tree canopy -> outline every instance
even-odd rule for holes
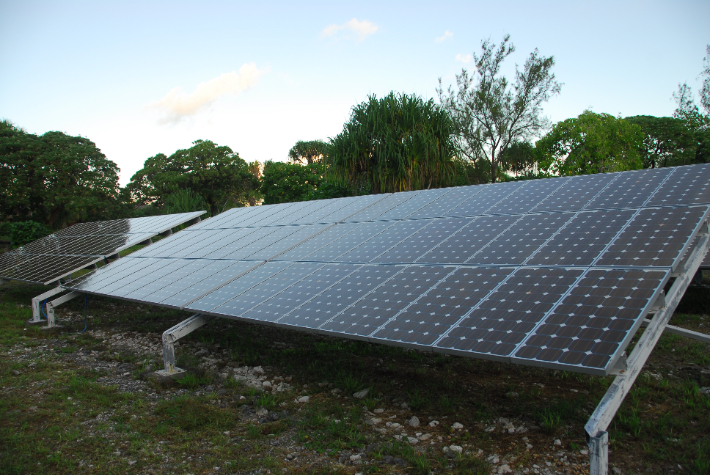
[[[598,114],[586,110],[580,116],[562,121],[554,125],[551,131],[536,143],[536,148],[540,162],[539,167],[554,175],[577,175],[630,170],[642,168],[643,164],[639,150],[644,137],[640,127],[625,120],[606,114]]]
[[[0,124],[0,217],[6,221],[23,221],[30,220],[46,224],[55,229],[80,221],[91,219],[107,219],[118,212],[119,202],[118,167],[99,150],[94,143],[84,137],[67,135],[61,132],[48,132],[40,136],[28,133],[3,120]]]
[[[314,140],[310,141],[299,141],[290,149],[288,154],[290,159],[295,163],[307,164],[308,165],[322,160],[327,151],[328,144],[319,140]]]
[[[325,166],[319,163],[305,165],[268,161],[264,165],[263,177],[261,179],[261,190],[264,200],[264,204],[272,204],[308,200],[310,194],[316,190],[322,183],[325,170]]]
[[[201,196],[209,207],[209,213],[214,214],[225,208],[248,203],[258,189],[259,183],[252,167],[243,160],[227,146],[220,146],[210,141],[196,140],[191,148],[178,150],[169,157],[161,153],[147,159],[143,168],[134,175],[126,188],[133,202],[148,204],[152,203],[162,205],[167,196],[182,190],[188,189]]]
[[[471,76],[465,68],[456,77],[456,89],[449,87],[447,91],[443,90],[441,79],[437,90],[441,102],[453,119],[457,136],[457,155],[470,161],[480,163],[477,167],[489,170],[490,181],[495,182],[501,160],[508,148],[516,142],[525,142],[537,136],[550,125],[542,113],[542,104],[561,91],[561,84],[557,82],[553,73],[554,57],[541,56],[537,49],[530,54],[521,71],[516,65],[515,79],[512,84],[501,73],[502,62],[516,50],[510,39],[510,35],[506,35],[499,46],[489,40],[482,41],[480,54],[473,53],[476,71]]]
[[[448,186],[453,181],[453,146],[452,139],[453,125],[447,113],[432,100],[426,101],[415,95],[392,93],[380,99],[373,95],[366,101],[353,107],[350,118],[339,135],[332,139],[328,157],[329,175],[336,181],[344,182],[354,190],[368,189],[373,193],[405,191]]]
[[[639,150],[643,168],[654,168],[689,164],[695,162],[696,150],[698,146],[698,140],[695,133],[686,127],[686,123],[682,119],[667,117],[636,116],[624,118],[626,121],[639,126],[644,136]]]

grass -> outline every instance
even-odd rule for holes
[[[133,364],[136,377],[149,366],[160,367],[160,359],[110,351],[100,339],[67,331],[49,334],[24,323],[30,316],[29,300],[46,288],[11,283],[0,289],[0,473],[207,473],[220,465],[222,473],[268,469],[275,473],[288,466],[283,460],[287,452],[270,442],[280,438],[307,451],[325,454],[347,450],[358,452],[374,442],[381,444],[370,456],[377,463],[357,468],[365,473],[388,473],[393,470],[410,473],[490,473],[491,466],[484,458],[473,455],[478,447],[486,453],[517,454],[519,464],[534,464],[520,444],[520,436],[482,430],[501,417],[541,429],[527,433],[535,449],[547,447],[557,437],[571,450],[586,448],[582,427],[613,379],[437,355],[220,320],[216,320],[181,340],[181,344],[219,344],[238,365],[262,366],[293,377],[294,392],[272,396],[232,379],[222,382],[213,374],[188,373],[177,389],[150,388],[143,393],[123,391],[100,380],[103,374],[80,365],[80,356],[97,350],[103,360],[118,364]],[[710,400],[699,388],[710,385],[700,370],[710,365],[710,346],[674,335],[664,335],[609,428],[613,464],[629,472],[664,472],[680,465],[690,473],[707,473],[710,468]],[[425,425],[430,418],[439,420],[444,443],[470,447],[471,453],[451,459],[434,450],[382,438],[364,423],[365,411],[379,407],[398,408],[405,401]],[[89,329],[156,335],[189,316],[182,312],[96,297],[89,298]],[[243,423],[239,396],[271,411],[288,410],[292,418],[261,424]],[[702,296],[696,293],[684,308],[670,323],[706,333],[710,319],[697,309]],[[77,299],[60,307],[59,314],[83,315],[83,300]],[[177,348],[178,366],[196,367],[200,360]],[[406,459],[407,470],[378,464],[385,455]],[[337,473],[340,468],[302,467],[302,473]],[[292,401],[303,393],[311,396],[310,404],[298,406]],[[462,422],[469,432],[448,431],[454,421]],[[367,398],[358,401],[348,396],[369,387]],[[331,395],[336,387],[346,398]],[[505,397],[515,391],[517,398]]]

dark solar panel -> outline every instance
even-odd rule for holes
[[[531,180],[527,181],[513,193],[488,210],[486,214],[522,214],[528,212],[552,194],[559,188],[564,185],[568,178],[557,178],[551,179]]]
[[[558,189],[552,194],[540,203],[533,210],[538,212],[547,211],[576,211],[581,209],[586,205],[608,186],[618,175],[612,174],[597,174],[593,175],[585,175],[572,177],[568,180]]]
[[[527,363],[538,362],[548,364],[556,363],[561,367],[574,366],[598,369],[605,368],[629,341],[641,323],[644,311],[665,282],[670,271],[590,269],[548,317],[531,334],[516,352],[514,361],[521,360]]]
[[[610,174],[613,180],[597,197],[584,207],[587,209],[636,208],[640,207],[652,196],[654,192],[668,176],[673,170],[670,168],[660,168],[634,171],[622,173]]]
[[[392,225],[392,222],[369,222],[355,228],[350,232],[344,235],[338,239],[307,256],[305,260],[313,261],[336,262],[337,258],[353,249]]]
[[[454,217],[466,217],[477,216],[485,214],[492,208],[523,186],[524,182],[509,182],[507,183],[499,183],[491,185],[486,185],[481,191],[454,208],[446,212],[443,216]]]
[[[704,164],[695,166],[677,167],[672,170],[672,174],[660,187],[648,203],[648,206],[670,206],[703,204],[710,203],[710,164]]]
[[[380,216],[386,213],[390,210],[415,197],[422,192],[418,191],[412,192],[404,192],[391,194],[369,206],[361,211],[344,220],[347,222],[358,222],[369,221],[375,219],[379,219]]]
[[[470,218],[446,218],[448,219],[427,220],[427,226],[398,244],[388,251],[372,260],[373,263],[411,263],[415,262],[424,254],[437,245],[441,243],[454,233],[471,222]]]
[[[411,221],[401,221],[395,223],[359,246],[337,258],[337,262],[362,263],[368,263],[378,256],[399,245],[400,242],[427,226],[431,222],[420,220],[415,220]]]
[[[449,189],[436,189],[432,190],[425,190],[420,192],[415,196],[377,217],[378,220],[395,220],[405,218],[431,203],[443,198],[449,191]]]
[[[425,206],[414,213],[407,217],[413,219],[434,218],[447,216],[447,212],[457,207],[475,195],[487,189],[491,185],[481,185],[477,186],[473,186],[456,188],[452,188],[447,194]]]
[[[460,268],[439,268],[448,273],[445,278],[420,295],[418,299],[372,334],[373,339],[396,341],[418,345],[430,346],[445,332],[458,322],[506,277],[512,272],[513,268],[479,268],[464,267]]]

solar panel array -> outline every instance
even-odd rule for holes
[[[77,224],[35,241],[12,251],[0,254],[0,278],[25,281],[47,285],[130,247],[145,241],[157,235],[196,218],[205,213],[201,211],[197,212],[83,223]]]
[[[680,260],[689,249],[708,214],[710,199],[710,165],[693,166],[525,181],[233,209],[139,251],[70,285],[72,289],[208,314],[362,340],[482,358],[596,374],[609,374]]]

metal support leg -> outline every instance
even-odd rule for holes
[[[590,475],[608,474],[608,439],[607,430],[626,396],[631,390],[632,386],[662,334],[667,328],[667,324],[701,263],[708,249],[710,242],[710,236],[706,233],[698,236],[700,238],[695,248],[690,252],[687,260],[663,301],[658,303],[659,307],[627,359],[627,369],[621,372],[616,377],[585,426],[586,434],[590,449]]]
[[[64,303],[82,295],[80,292],[72,291],[46,304],[47,314],[47,329],[57,326],[55,320],[55,308],[60,305]]]
[[[710,343],[710,334],[701,333],[671,325],[666,325],[664,331],[667,333],[674,334],[697,340],[706,343]],[[646,327],[650,322],[650,320],[645,320],[642,324]]]
[[[165,369],[157,372],[161,375],[173,375],[184,371],[177,367],[175,358],[174,343],[181,338],[204,325],[214,318],[214,317],[197,314],[165,331],[162,336],[164,363]]]
[[[591,437],[588,442],[590,457],[590,475],[608,475],[608,432],[601,432],[595,437]]]
[[[58,286],[50,290],[33,298],[31,303],[32,307],[32,319],[26,322],[32,324],[36,324],[41,322],[40,313],[40,306],[43,301],[57,294],[66,291],[62,287]]]

